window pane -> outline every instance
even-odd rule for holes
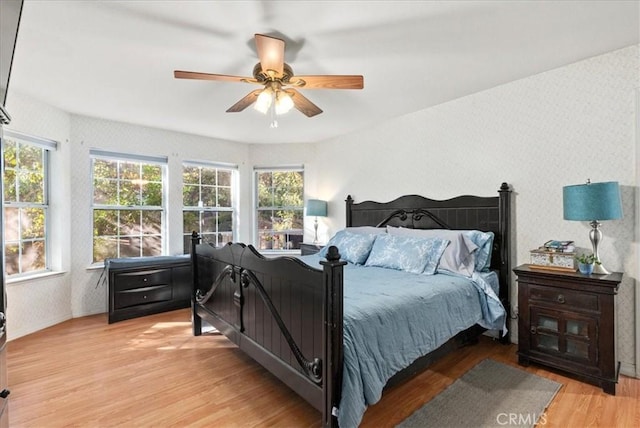
[[[200,230],[199,225],[199,212],[195,211],[183,211],[183,232],[189,234],[190,234],[194,231],[198,232]]]
[[[5,168],[15,168],[17,164],[17,144],[15,141],[6,139],[8,140],[4,140],[3,150],[4,162]]]
[[[216,207],[216,188],[209,186],[201,186],[201,194],[203,205],[206,207]]]
[[[119,205],[126,206],[141,206],[140,184],[129,181],[120,181],[120,198]]]
[[[22,239],[45,238],[45,210],[41,208],[26,208],[21,210],[21,227]]]
[[[120,257],[141,257],[141,237],[120,237],[119,240],[119,247]]]
[[[273,224],[272,219],[273,212],[271,211],[263,210],[265,211],[259,211],[258,214],[258,228],[260,231],[265,230],[270,230],[273,228]]]
[[[202,214],[201,233],[216,232],[217,230],[216,224],[217,220],[217,212],[203,212]]]
[[[44,203],[44,185],[42,172],[29,172],[26,171],[18,173],[18,198],[20,202]]]
[[[116,180],[96,178],[94,180],[94,204],[99,205],[118,205],[118,189]]]
[[[119,178],[127,180],[137,180],[138,182],[141,180],[140,169],[140,163],[126,162],[120,162],[120,174]]]
[[[118,177],[117,172],[117,161],[113,160],[94,159],[93,164],[93,174],[94,178],[108,178],[115,179]]]
[[[141,228],[141,210],[120,210],[119,236],[132,235],[136,235],[140,234]]]
[[[231,189],[229,188],[219,187],[218,190],[218,202],[217,206],[220,207],[231,207],[232,202],[231,199]]]
[[[15,170],[9,169],[5,169],[4,174],[4,199],[5,203],[8,202],[17,202],[16,183],[16,174]]]
[[[142,186],[142,199],[141,204],[144,206],[162,206],[162,183],[147,183]]]
[[[108,258],[118,258],[118,248],[117,244],[118,240],[116,237],[95,237],[93,247],[93,261],[99,261],[104,260]]]
[[[199,185],[183,185],[183,206],[190,207],[198,207],[199,197]]]
[[[206,168],[202,167],[204,168],[200,168],[201,172],[201,184],[206,185],[216,185],[216,169],[212,168]]]
[[[162,240],[161,236],[142,236],[143,248],[143,256],[158,256],[162,254]]]
[[[28,144],[20,144],[19,149],[19,157],[18,161],[21,167],[28,170],[35,171],[43,171],[43,149],[39,147]]]
[[[19,244],[15,243],[5,244],[5,267],[7,275],[11,275],[20,273],[19,256]]]
[[[4,217],[5,226],[5,241],[18,241],[20,238],[19,232],[20,232],[19,224],[19,220],[20,212],[19,208],[6,207],[4,211],[5,219]]]
[[[146,211],[142,211],[142,234],[154,234],[161,235],[162,229],[162,211],[159,210],[155,211],[148,211],[144,210]]]
[[[24,242],[21,260],[22,273],[44,270],[46,266],[45,262],[46,258],[44,241],[35,241],[31,242]]]
[[[102,236],[109,235],[113,236],[117,235],[118,225],[118,210],[94,210],[94,234],[98,236]]]
[[[184,166],[183,169],[183,183],[190,184],[199,184],[199,168],[197,167]]]
[[[219,170],[218,169],[217,176],[217,185],[220,186],[225,186],[230,187],[231,185],[231,181],[232,175],[231,171]]]
[[[232,213],[230,212],[219,212],[218,215],[218,231],[223,232],[231,232],[232,230]]]
[[[160,165],[148,164],[142,164],[142,180],[146,182],[153,182],[162,183],[162,169]]]

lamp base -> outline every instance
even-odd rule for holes
[[[594,264],[594,268],[592,273],[598,275],[607,275],[611,273],[601,264]]]
[[[314,233],[315,231],[314,237],[313,244],[317,244],[318,242],[318,232],[317,234],[318,228],[318,219],[316,216],[314,224]]]

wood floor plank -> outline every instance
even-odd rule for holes
[[[213,334],[192,337],[188,310],[180,310],[107,325],[106,315],[76,318],[8,343],[8,365],[10,390],[10,426],[19,428],[96,427],[214,427],[319,427],[321,414],[222,336]],[[484,337],[479,344],[462,349],[446,357],[412,380],[384,391],[383,400],[367,409],[362,427],[392,427],[399,423],[482,360],[489,358],[517,367],[516,345],[503,345]],[[616,396],[605,395],[601,389],[531,364],[525,370],[564,384],[546,413],[544,427],[640,427],[640,379],[621,377]]]

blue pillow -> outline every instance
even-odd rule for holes
[[[326,257],[329,246],[337,246],[342,260],[355,264],[364,264],[368,257],[376,237],[376,235],[360,233],[352,233],[345,230],[341,230],[334,235],[329,241],[325,247],[318,252],[319,257]]]
[[[431,275],[435,273],[439,261],[445,249],[449,243],[448,240],[437,238],[418,238],[402,236],[384,235],[378,235],[374,243],[368,258],[364,266],[374,266],[400,270],[412,273],[423,273]]]
[[[476,230],[468,230],[464,232],[473,242],[478,248],[475,257],[475,270],[479,272],[488,271],[490,267],[493,246],[494,234],[493,232],[484,232]]]

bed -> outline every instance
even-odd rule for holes
[[[511,191],[508,183],[502,183],[496,197],[462,196],[440,201],[414,195],[403,196],[386,203],[368,201],[357,203],[349,196],[346,200],[346,235],[352,240],[354,232],[371,237],[370,226],[386,238],[373,238],[368,260],[373,258],[375,246],[384,241],[414,244],[428,241],[429,253],[434,247],[444,248],[438,238],[388,238],[393,233],[448,233],[452,231],[475,231],[492,235],[489,254],[482,272],[475,272],[469,278],[437,270],[431,275],[401,272],[376,265],[364,267],[341,259],[339,246],[351,259],[353,251],[342,245],[328,245],[320,254],[311,256],[264,258],[251,246],[235,243],[219,248],[200,243],[197,234],[193,235],[192,264],[194,285],[192,308],[193,334],[202,335],[202,320],[206,321],[321,412],[323,426],[357,426],[366,407],[379,399],[382,389],[403,381],[421,371],[442,356],[474,341],[488,328],[499,330],[498,337],[505,342],[510,341],[505,326],[509,311],[510,197]],[[402,309],[390,299],[400,299],[413,306],[424,298],[416,293],[422,286],[425,290],[455,288],[456,292],[450,301],[433,305],[458,316],[452,323],[440,322],[444,315],[422,326],[413,309]],[[401,314],[406,319],[397,321],[369,314],[362,308],[372,305],[351,281],[362,276],[370,284],[364,292],[373,300],[395,308],[391,313]],[[426,343],[411,344],[411,349],[400,335],[383,331],[391,325],[394,333],[402,329],[403,322],[412,333],[408,336],[426,337]],[[436,339],[425,333],[431,324],[441,324],[445,331],[436,333]],[[470,300],[475,312],[457,307],[457,301]],[[399,289],[411,290],[409,296],[383,297]],[[354,325],[374,326],[373,330],[361,334]],[[413,282],[407,286],[399,285],[406,277]],[[365,344],[380,341],[378,348]],[[375,362],[377,354],[385,363]],[[372,279],[379,279],[383,283],[373,284]],[[369,349],[357,349],[364,343]]]

